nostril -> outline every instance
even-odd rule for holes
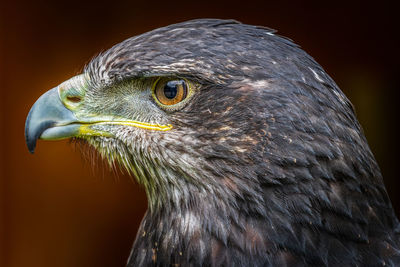
[[[77,96],[67,96],[67,100],[70,102],[77,103],[81,101],[81,98]]]

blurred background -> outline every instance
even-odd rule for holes
[[[397,8],[383,2],[368,6],[365,1],[354,2],[298,1],[289,2],[281,1],[224,1],[185,1],[179,2],[161,1],[119,2],[115,1],[86,3],[79,1],[17,1],[0,2],[0,102],[1,112],[0,135],[1,141],[0,152],[0,266],[42,266],[124,266],[139,224],[147,205],[143,190],[126,175],[109,171],[106,167],[95,171],[90,163],[83,161],[79,151],[67,141],[53,142],[39,141],[35,155],[29,154],[24,141],[24,123],[30,107],[41,94],[81,71],[83,66],[97,53],[127,38],[155,28],[195,18],[232,18],[246,23],[267,26],[278,30],[280,34],[291,38],[320,63],[355,105],[358,117],[363,127],[371,148],[381,168],[388,191],[397,213],[400,214],[400,191],[397,167],[398,161],[397,139],[399,74],[399,33]]]

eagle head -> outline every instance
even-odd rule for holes
[[[150,205],[139,231],[129,261],[132,266],[181,264],[196,265],[261,266],[287,264],[347,265],[379,262],[385,254],[384,261],[390,262],[399,255],[397,251],[398,238],[392,237],[398,224],[385,190],[379,169],[366,141],[351,104],[334,82],[312,58],[291,41],[275,34],[272,29],[242,24],[234,21],[206,19],[190,21],[164,27],[123,41],[93,59],[80,74],[50,90],[39,98],[30,111],[26,123],[26,140],[29,150],[33,152],[38,138],[48,140],[71,138],[82,140],[92,146],[112,165],[116,162],[135,177],[145,188]]]

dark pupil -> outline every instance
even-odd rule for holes
[[[168,81],[164,87],[164,94],[166,98],[171,99],[175,98],[178,92],[178,88],[182,83],[182,81]]]

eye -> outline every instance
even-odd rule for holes
[[[163,105],[169,106],[177,104],[182,101],[187,97],[188,93],[188,86],[185,80],[181,79],[167,80],[169,79],[160,79],[155,83],[154,94],[157,101]]]

